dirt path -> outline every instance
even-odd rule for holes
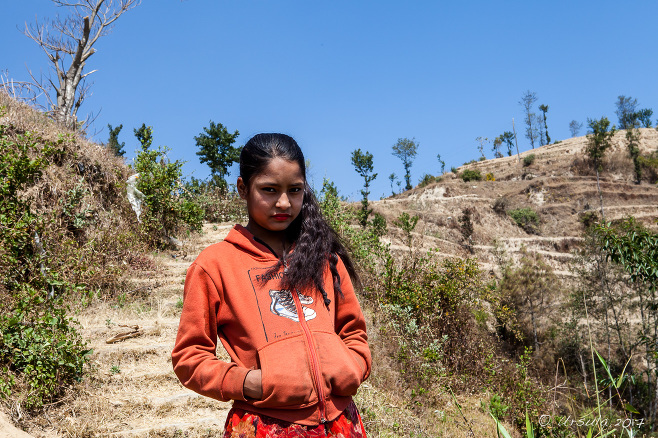
[[[219,436],[230,404],[208,399],[184,388],[179,382],[172,369],[170,355],[178,328],[185,271],[203,248],[224,238],[231,225],[205,225],[203,234],[185,243],[183,250],[176,253],[166,252],[154,255],[160,268],[135,279],[136,288],[142,291],[133,298],[94,305],[83,312],[78,318],[82,326],[82,334],[94,350],[92,363],[96,370],[84,385],[83,396],[67,404],[60,418],[50,420],[51,427],[31,432],[38,436],[49,436],[176,437]],[[131,330],[120,325],[139,327],[144,334],[109,345],[106,340],[119,333]],[[220,357],[226,353],[218,351]]]

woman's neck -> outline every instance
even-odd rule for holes
[[[258,225],[255,221],[249,220],[249,221],[245,228],[257,238],[266,244],[274,251],[276,256],[278,257],[287,252],[291,245],[287,240],[287,236],[285,231],[274,231],[268,230]]]

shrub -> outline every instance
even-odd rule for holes
[[[27,394],[24,402],[27,409],[36,408],[62,394],[67,387],[81,379],[84,367],[91,352],[86,346],[75,329],[77,322],[66,315],[66,309],[61,299],[44,299],[43,292],[26,285],[20,292],[21,298],[12,311],[0,316],[0,362],[5,370],[0,378],[0,388],[4,388],[5,396],[9,396],[15,387]]]
[[[144,195],[144,203],[146,207],[142,219],[142,229],[150,242],[158,246],[165,246],[170,238],[187,228],[197,231],[201,230],[203,218],[203,209],[191,196],[185,196],[181,189],[182,162],[178,161],[170,162],[166,156],[169,149],[165,147],[161,147],[155,150],[150,149],[150,140],[142,143],[142,149],[135,158],[134,169],[139,175],[137,187]],[[152,128],[146,128],[149,139]]]
[[[525,156],[523,160],[523,166],[526,167],[527,167],[533,164],[536,158],[535,154],[531,154],[526,156]]]
[[[372,231],[376,236],[381,237],[386,234],[387,229],[387,225],[385,217],[379,213],[375,213],[373,218],[370,223]]]
[[[508,213],[512,219],[516,222],[516,224],[522,228],[527,232],[533,234],[538,234],[539,217],[535,211],[530,208],[526,207],[508,211]]]
[[[482,180],[482,176],[479,170],[475,170],[467,169],[462,172],[460,176],[461,178],[464,182],[475,181],[480,181]]]
[[[485,176],[486,181],[495,181],[495,177],[494,177],[493,173],[489,172],[491,173],[487,173]]]
[[[502,196],[497,198],[494,202],[492,206],[492,208],[496,213],[500,214],[504,214],[506,213],[509,206],[509,201],[507,197]]]
[[[595,211],[586,211],[588,212],[583,212],[579,214],[579,221],[583,224],[586,229],[588,229],[599,221],[599,214]]]
[[[416,226],[419,219],[419,216],[416,215],[412,217],[406,212],[403,212],[395,221],[394,219],[394,224],[401,229],[404,233],[406,243],[408,247],[412,247],[412,233]]]
[[[641,155],[638,159],[639,164],[647,180],[652,184],[658,183],[658,150],[653,152],[645,155]]]
[[[423,175],[418,184],[418,187],[421,188],[426,186],[432,183],[440,181],[440,178],[434,176],[429,174],[424,174],[426,175]]]
[[[36,408],[60,395],[65,388],[80,378],[89,353],[75,329],[75,321],[67,316],[61,298],[75,288],[59,271],[48,269],[45,264],[42,238],[48,222],[46,218],[34,211],[31,198],[24,194],[42,174],[52,157],[63,152],[60,147],[62,142],[47,142],[29,133],[19,135],[13,140],[7,135],[8,127],[0,124],[0,303],[4,308],[0,320],[0,396],[9,398],[15,392],[22,394],[15,397],[28,409]],[[63,211],[68,213],[68,218],[81,227],[83,219],[76,216],[70,206],[79,203],[80,192],[66,193]],[[49,293],[54,297],[47,299]]]

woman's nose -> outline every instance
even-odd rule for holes
[[[282,209],[286,209],[290,207],[290,202],[288,196],[284,192],[279,198],[276,205],[277,207]]]

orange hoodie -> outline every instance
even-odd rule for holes
[[[184,386],[206,396],[223,401],[234,400],[235,407],[308,426],[335,419],[347,406],[360,385],[370,374],[371,360],[364,319],[347,272],[340,258],[337,266],[344,296],[335,295],[330,270],[326,267],[324,288],[332,302],[327,309],[319,291],[312,289],[295,291],[279,290],[282,272],[266,275],[278,259],[266,246],[256,241],[251,233],[237,224],[224,240],[205,249],[188,269],[184,290],[184,303],[176,343],[172,353],[174,371]],[[250,369],[262,369],[262,400],[246,399],[243,393],[244,378]],[[218,336],[231,358],[231,362],[221,361],[215,356]]]

